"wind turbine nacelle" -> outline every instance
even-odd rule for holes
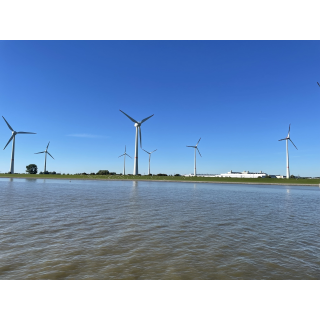
[[[139,127],[141,125],[139,123],[135,123],[134,125],[135,127]]]

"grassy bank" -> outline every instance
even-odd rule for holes
[[[250,178],[226,178],[204,177],[185,177],[163,176],[139,176],[125,175],[127,176],[119,175],[52,175],[15,174],[0,174],[0,178],[21,178],[44,179],[66,179],[73,180],[71,179],[90,180],[139,180],[162,181],[170,181],[193,182],[201,182],[224,183],[235,183],[270,184],[282,184],[286,185],[290,184],[295,185],[320,185],[320,179],[294,179]]]

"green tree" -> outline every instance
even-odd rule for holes
[[[26,166],[26,172],[30,174],[37,174],[37,165],[33,164],[28,164],[30,165]]]
[[[100,170],[95,174],[100,175],[108,175],[109,173],[109,171],[107,170]]]

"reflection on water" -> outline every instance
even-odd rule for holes
[[[83,181],[11,179],[0,179],[0,279],[320,279],[319,229],[320,223],[320,189],[315,187],[268,186],[130,181]]]

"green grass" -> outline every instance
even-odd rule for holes
[[[42,178],[51,179],[65,179],[100,180],[148,180],[159,181],[163,180],[172,181],[209,182],[244,183],[273,184],[297,184],[320,185],[320,179],[293,179],[251,178],[235,178],[195,177],[184,177],[162,176],[133,176],[125,175],[127,176],[119,175],[48,175],[43,175],[35,174],[37,175],[25,174],[0,174],[0,178],[31,178],[44,179]]]

